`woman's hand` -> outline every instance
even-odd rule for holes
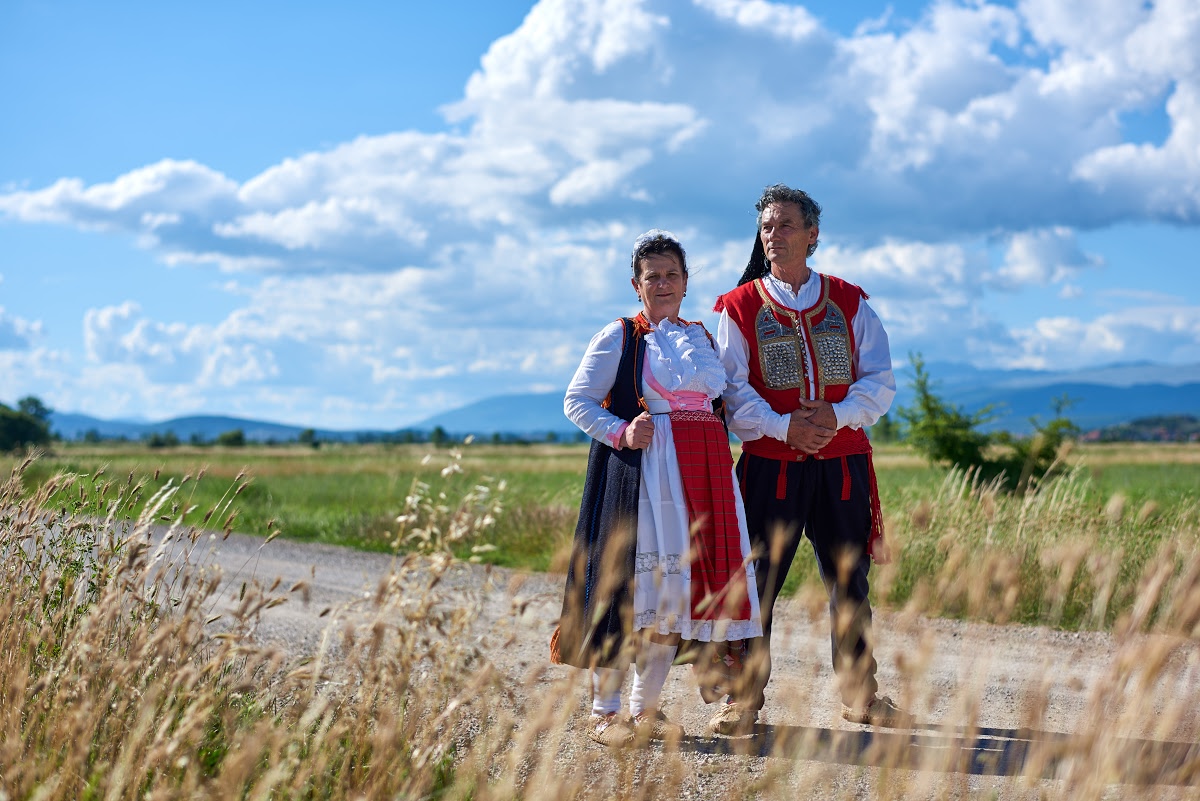
[[[622,436],[622,446],[633,449],[644,449],[650,444],[654,431],[654,425],[649,412],[641,412],[625,429]]]

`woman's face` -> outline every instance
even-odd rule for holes
[[[663,254],[649,254],[639,261],[640,271],[638,277],[631,279],[634,287],[643,302],[646,314],[652,322],[658,323],[665,317],[673,319],[677,317],[687,284],[687,277],[677,256],[671,252]]]

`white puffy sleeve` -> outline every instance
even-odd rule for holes
[[[619,449],[621,437],[628,423],[601,406],[615,383],[621,359],[624,330],[621,320],[615,320],[593,337],[567,389],[564,401],[564,413],[568,419],[592,438]]]

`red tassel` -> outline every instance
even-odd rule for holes
[[[784,500],[787,496],[787,470],[788,462],[780,460],[780,468],[777,481],[777,492],[776,496],[777,500]]]
[[[872,525],[868,546],[868,552],[875,561],[881,564],[890,562],[891,558],[883,544],[884,534],[883,519],[876,475],[873,465],[872,453],[867,453],[870,482],[870,494]]]

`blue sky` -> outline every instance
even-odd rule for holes
[[[562,389],[596,329],[637,308],[628,281],[628,247],[647,227],[668,227],[683,238],[693,275],[683,315],[711,323],[714,296],[735,284],[754,235],[753,203],[765,184],[783,182],[808,189],[826,208],[814,266],[862,284],[888,328],[897,363],[910,353],[989,367],[1079,368],[1118,362],[1200,363],[1200,8],[1193,1],[1035,0],[1017,2],[787,3],[758,0],[548,0],[538,2],[164,4],[8,1],[0,15],[0,402],[35,393],[56,409],[110,417],[161,419],[191,413],[227,413],[317,426],[400,428],[444,409],[502,393]]]

